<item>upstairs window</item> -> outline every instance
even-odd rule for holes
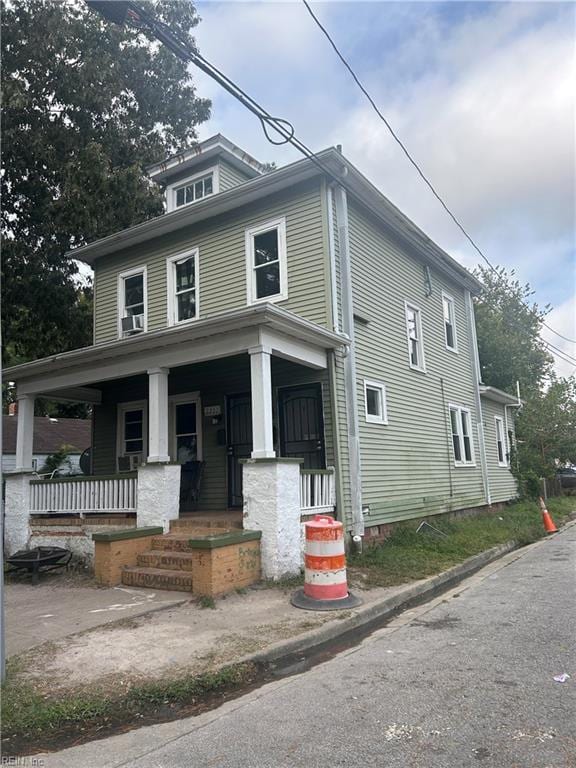
[[[406,302],[405,306],[409,356],[409,363],[411,368],[425,372],[424,350],[423,347],[422,330],[421,313],[417,307]]]
[[[387,424],[386,390],[384,384],[377,382],[366,380],[364,381],[365,399],[365,409],[366,421],[370,423]]]
[[[507,453],[505,447],[504,426],[502,418],[498,417],[495,417],[495,426],[497,450],[497,457],[499,466],[508,467],[507,458]]]
[[[247,276],[247,298],[249,304],[267,301],[279,301],[287,298],[286,236],[285,231],[285,219],[281,219],[246,230]]]
[[[172,325],[196,319],[199,313],[198,300],[198,249],[168,259],[167,263],[168,303],[168,322]]]
[[[214,166],[188,178],[167,186],[166,193],[167,211],[169,212],[202,200],[207,197],[211,196],[219,191],[219,178],[218,167]]]
[[[470,410],[459,406],[451,405],[449,411],[452,439],[454,459],[456,465],[472,465],[474,462],[471,427]]]
[[[456,323],[455,322],[455,303],[452,297],[451,297],[446,294],[442,295],[443,308],[445,343],[447,349],[457,353]]]
[[[118,299],[119,337],[127,337],[145,331],[147,323],[146,312],[147,296],[146,275],[146,267],[140,267],[120,274],[118,280]]]

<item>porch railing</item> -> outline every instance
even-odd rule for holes
[[[300,491],[301,505],[301,514],[306,515],[327,512],[333,512],[335,509],[335,475],[334,468],[331,467],[325,470],[301,470],[301,487]]]
[[[66,514],[81,513],[99,513],[103,514],[135,512],[137,504],[137,473],[127,473],[120,476],[94,476],[31,480],[31,513],[36,514],[62,513]]]

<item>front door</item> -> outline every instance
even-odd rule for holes
[[[250,457],[252,449],[252,435],[251,398],[249,394],[228,396],[227,405],[227,443],[228,503],[230,507],[239,507],[243,506],[242,485],[242,466],[239,461]]]
[[[202,465],[200,461],[200,403],[198,399],[188,400],[184,397],[172,398],[172,455],[181,466],[180,497],[180,513],[193,511],[197,508],[202,470]]]
[[[325,455],[322,398],[321,384],[312,384],[292,387],[280,388],[278,396],[280,436],[280,456],[285,457],[304,458],[303,469],[325,469]]]

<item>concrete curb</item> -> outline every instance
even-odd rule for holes
[[[355,610],[354,615],[342,620],[330,622],[314,630],[294,638],[277,642],[262,651],[243,657],[239,662],[255,662],[266,663],[275,661],[301,653],[311,651],[357,630],[367,632],[375,625],[414,605],[424,602],[451,588],[487,565],[520,547],[514,540],[481,553],[446,571],[423,582],[410,586],[396,594],[367,606]]]
[[[367,634],[381,622],[414,605],[425,602],[446,591],[489,564],[517,549],[528,548],[512,540],[504,544],[485,551],[444,572],[405,589],[387,598],[356,610],[352,616],[338,621],[330,622],[316,629],[292,639],[278,642],[261,651],[242,658],[241,662],[251,661],[264,663],[277,661],[298,654],[317,649],[335,640],[352,634],[355,630]],[[572,519],[560,527],[559,532],[576,525],[576,520]],[[529,547],[544,543],[549,538],[545,537],[532,543]]]

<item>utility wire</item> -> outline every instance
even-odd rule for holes
[[[378,116],[384,124],[418,174],[464,236],[493,272],[499,274],[498,269],[494,266],[446,203],[409,151],[388,120],[382,112],[349,63],[339,49],[328,31],[323,25],[310,6],[308,0],[301,0],[316,24],[325,36],[336,54],[348,71],[357,85],[365,96]],[[557,331],[543,321],[544,326],[560,337],[569,342],[576,344],[576,340],[570,339]]]

